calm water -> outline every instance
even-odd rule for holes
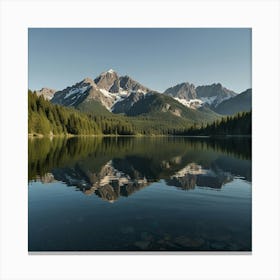
[[[175,251],[251,251],[251,138],[212,139],[192,138],[156,138],[93,138],[43,139],[29,140],[29,181],[28,185],[29,199],[29,251]]]

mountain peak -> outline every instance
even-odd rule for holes
[[[196,97],[196,94],[195,87],[192,83],[184,82],[185,83],[181,83],[167,89],[164,93],[170,96],[184,99],[188,100],[197,98]]]
[[[111,68],[111,69],[108,70],[101,73],[101,75],[105,75],[109,73],[110,74],[117,74],[116,71]]]
[[[52,98],[54,95],[56,91],[55,89],[48,88],[46,87],[41,88],[43,89],[37,90],[36,89],[36,93],[38,96],[43,95],[44,97],[45,98],[49,100],[52,99]]]
[[[115,73],[115,70],[111,69],[110,69],[106,72],[111,73]]]

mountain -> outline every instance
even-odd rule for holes
[[[152,90],[142,85],[138,82],[134,80],[127,75],[125,76],[120,77],[120,87],[122,91],[125,91],[129,93],[133,92],[137,92],[144,93],[144,94]]]
[[[187,123],[200,122],[208,122],[221,117],[209,108],[205,108],[201,106],[201,101],[196,98],[195,86],[192,84],[184,83],[176,86],[167,91],[167,94],[162,94],[146,87],[128,76],[119,76],[114,70],[110,70],[103,72],[93,80],[89,78],[87,78],[73,85],[55,93],[54,97],[51,100],[52,103],[75,108],[83,112],[92,113],[95,115],[107,115],[112,119],[113,115],[109,113],[122,114],[132,117],[139,116],[152,117],[157,122],[169,122],[164,124],[165,127],[172,127],[172,121],[174,129],[176,125],[184,126],[182,121]],[[142,121],[135,120],[135,126],[146,127],[148,122],[145,125]],[[194,106],[187,106],[183,102],[179,102],[182,97]],[[174,121],[177,124],[174,126]],[[153,126],[153,131],[156,129]]]
[[[57,91],[51,101],[54,104],[56,104],[69,107],[69,106],[77,108],[81,107],[86,108],[84,111],[91,112],[93,108],[98,107],[100,112],[100,110],[104,111],[109,110],[116,100],[113,96],[104,93],[96,84],[93,80],[89,78],[85,78],[84,80],[64,89],[61,91]],[[105,107],[102,109],[100,108]]]
[[[112,106],[111,111],[114,113],[125,113],[137,102],[144,97],[144,95],[151,91],[150,89],[144,86],[130,77],[126,75],[127,76],[121,76],[115,83],[112,87],[114,91],[118,90],[117,94],[120,95],[116,103]]]
[[[175,98],[176,97],[182,99],[190,100],[191,99],[195,99],[196,97],[196,93],[195,86],[186,82],[187,83],[182,83],[177,85],[173,87],[168,88],[164,93],[171,96]]]
[[[237,113],[238,112],[246,111],[250,111],[252,108],[252,89],[247,89],[247,90],[233,97],[222,102],[215,108],[215,112],[216,112],[223,115],[233,115]]]
[[[115,93],[119,92],[119,78],[117,73],[112,69],[102,73],[96,78],[95,77],[94,81],[99,88],[111,92]]]
[[[138,95],[142,96],[150,90],[128,76],[119,77],[117,73],[112,69],[102,73],[93,80],[89,78],[87,78],[73,85],[55,93],[55,94],[51,100],[52,103],[61,105],[74,107],[83,111],[90,112],[96,112],[96,110],[105,114],[109,111],[115,110],[120,113],[123,105],[115,109],[115,105],[129,97],[132,93],[130,100],[135,99],[139,99]]]
[[[207,103],[212,106],[215,107],[223,101],[237,95],[235,92],[224,87],[219,83],[215,83],[211,85],[200,86],[196,87],[197,97],[203,101],[203,102]]]
[[[133,105],[139,101],[144,98],[144,93],[142,92],[131,92],[131,94],[126,98],[118,102],[113,106],[112,111],[114,113],[126,113],[130,110]]]
[[[45,99],[49,100],[52,99],[56,91],[55,89],[47,88],[46,89],[45,87],[41,89],[36,91],[36,93],[39,97],[41,95],[45,97]]]
[[[209,109],[207,110],[195,110],[187,107],[182,104],[176,100],[169,96],[155,92],[150,92],[145,95],[132,105],[130,109],[125,112],[128,116],[134,116],[143,115],[156,116],[160,119],[165,119],[171,116],[184,119],[188,121],[195,122],[200,122],[212,120],[216,119],[220,116],[215,113]]]
[[[186,83],[177,84],[176,86],[171,87],[164,91],[164,94],[171,96],[184,105],[191,108],[196,109],[201,107],[205,105],[209,105],[214,108],[223,101],[232,97],[236,95],[236,93],[224,87],[219,83],[208,85],[200,86],[196,87],[192,84]]]
[[[226,88],[219,83],[215,83],[211,85],[196,86],[187,82],[181,83],[167,89],[162,93],[150,89],[128,76],[119,76],[117,72],[112,69],[103,72],[94,79],[87,78],[75,84],[60,91],[49,91],[45,89],[41,94],[47,95],[53,93],[51,100],[52,103],[68,107],[73,107],[83,112],[90,113],[96,115],[106,115],[111,117],[115,114],[121,114],[133,117],[139,116],[156,118],[159,121],[168,120],[170,126],[170,121],[180,121],[177,119],[182,119],[188,123],[201,122],[209,122],[218,119],[221,114],[233,114],[239,111],[249,110],[251,107],[251,101],[250,92],[244,92],[239,95],[233,91]]]

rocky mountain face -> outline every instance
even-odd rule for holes
[[[133,106],[133,105],[139,101],[144,98],[144,93],[142,92],[133,92],[126,98],[122,98],[124,99],[118,102],[113,106],[112,111],[114,113],[127,113]]]
[[[52,99],[56,91],[55,89],[47,88],[46,89],[45,87],[41,89],[36,91],[36,93],[38,96],[42,95],[46,98],[45,99],[49,100]]]
[[[168,88],[164,93],[171,96],[175,98],[183,99],[187,100],[196,99],[197,96],[195,86],[186,82],[187,83],[182,83],[177,85],[173,87]]]
[[[150,89],[142,85],[128,76],[126,75],[127,76],[120,77],[120,87],[123,91],[132,92],[137,92],[144,93],[144,94],[150,91]]]
[[[231,111],[224,108],[236,103],[240,98],[238,94],[224,87],[219,82],[211,85],[197,86],[187,82],[176,85],[165,90],[163,94],[152,90],[144,86],[127,75],[123,76],[119,76],[114,70],[111,69],[102,73],[94,79],[87,78],[75,84],[60,91],[54,92],[50,102],[66,106],[71,106],[87,112],[96,112],[100,109],[117,114],[138,115],[157,112],[167,112],[180,117],[184,116],[193,117],[198,121],[214,117],[218,114],[225,114]],[[49,99],[51,96],[51,91],[44,90],[45,94],[49,93]],[[236,112],[238,106],[235,104],[235,109],[231,112]],[[239,108],[246,108],[251,106],[248,105]],[[247,99],[246,104],[251,103]],[[197,118],[197,114],[202,115]]]
[[[81,81],[70,87],[68,87],[60,91],[57,91],[51,100],[52,103],[61,105],[66,106],[74,106],[85,100],[86,98],[89,94],[90,89],[97,89],[96,85],[93,80],[89,78],[85,78],[85,79]]]
[[[98,77],[93,80],[89,78],[87,78],[80,82],[70,87],[65,88],[61,91],[56,92],[51,101],[51,102],[55,104],[59,104],[64,106],[81,107],[80,105],[83,103],[88,103],[94,101],[98,102],[102,105],[109,111],[113,110],[114,105],[122,101],[127,100],[124,103],[116,107],[116,111],[122,113],[122,109],[134,103],[138,100],[145,94],[150,90],[146,87],[145,87],[128,76],[119,77],[117,73],[111,69],[107,71],[102,73]]]
[[[219,83],[210,85],[196,87],[192,84],[187,83],[182,83],[175,86],[171,87],[164,91],[164,94],[171,96],[184,105],[191,108],[196,109],[206,105],[210,106],[214,108],[223,101],[237,95],[236,93],[224,87]]]
[[[93,80],[89,78],[85,78],[85,79],[78,83],[61,91],[56,92],[54,96],[51,100],[52,103],[61,105],[65,106],[69,106],[76,107],[85,102],[96,101],[100,103],[109,110],[116,101],[118,97],[108,93],[106,89],[101,89]],[[108,82],[106,85],[104,78],[98,82],[102,84],[108,89]]]
[[[203,101],[203,102],[207,103],[212,106],[215,107],[223,101],[237,95],[238,94],[224,87],[219,83],[216,84],[208,85],[204,86],[200,86],[196,87],[197,97]]]
[[[118,93],[120,89],[120,86],[118,74],[112,69],[109,70],[100,74],[94,81],[98,87],[112,93]]]

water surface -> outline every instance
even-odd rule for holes
[[[28,223],[29,251],[210,251],[251,251],[251,138],[206,139],[175,137],[130,138],[126,137],[106,138],[81,138],[29,139],[29,181],[28,185],[29,199],[28,204],[29,218]]]

